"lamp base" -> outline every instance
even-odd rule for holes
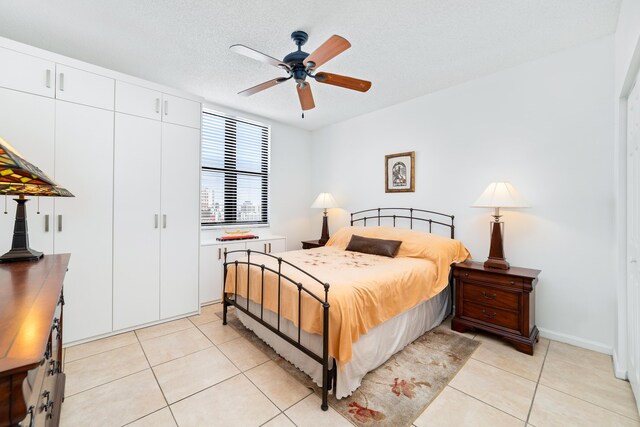
[[[21,249],[15,250],[13,249],[6,253],[0,257],[0,263],[14,262],[21,261],[35,261],[43,257],[43,253],[30,248],[25,249]]]
[[[503,231],[504,223],[499,221],[499,215],[495,215],[495,221],[491,223],[491,244],[488,259],[484,262],[484,267],[503,270],[509,270],[509,265],[504,255],[503,242]]]
[[[323,218],[323,223],[322,227],[321,238],[317,241],[322,245],[326,244],[329,239],[328,222],[327,212],[325,208],[325,210]]]
[[[39,259],[43,256],[43,252],[35,251],[29,247],[28,228],[26,217],[26,208],[25,204],[29,199],[25,199],[23,195],[20,195],[18,199],[14,199],[17,203],[15,223],[11,250],[0,257],[0,263],[8,262],[27,261],[35,261]]]
[[[487,268],[499,269],[504,270],[508,270],[510,267],[509,263],[505,259],[493,258],[489,257],[484,263],[484,267]]]

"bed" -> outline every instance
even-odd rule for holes
[[[379,366],[390,357],[427,331],[441,323],[451,309],[450,264],[465,260],[470,255],[465,247],[454,238],[454,216],[432,211],[409,208],[378,208],[351,213],[351,226],[339,229],[324,247],[308,250],[292,251],[274,255],[248,250],[225,252],[224,274],[223,324],[227,324],[228,307],[235,306],[238,319],[283,357],[310,376],[322,389],[322,409],[326,411],[329,390],[339,399],[349,395],[359,386],[365,374]],[[394,240],[401,242],[394,258],[347,250],[356,238]],[[434,228],[445,229],[447,238],[431,232]]]

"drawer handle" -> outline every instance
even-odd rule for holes
[[[488,314],[486,310],[484,309],[483,308],[482,312],[484,316],[490,319],[492,319],[498,314],[494,311],[492,314]]]
[[[221,248],[218,248],[218,260],[221,260],[221,252],[222,252]]]
[[[469,273],[464,273],[464,277],[469,277]]]
[[[46,390],[42,393],[42,398],[47,400],[46,401],[46,402],[41,405],[39,409],[40,409],[40,412],[45,411],[43,412],[48,412],[53,406],[53,400],[50,400],[50,391]]]
[[[484,291],[482,291],[482,295],[487,299],[493,300],[494,299],[497,297],[496,293],[488,294]]]
[[[511,285],[515,285],[515,281],[511,281],[509,282]]]
[[[34,427],[34,409],[36,408],[32,405],[28,407],[27,413],[30,417],[30,419],[28,427]]]

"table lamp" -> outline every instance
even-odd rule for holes
[[[311,206],[311,208],[320,208],[324,209],[323,221],[321,238],[319,239],[319,243],[323,245],[329,240],[328,222],[327,213],[327,209],[337,207],[337,203],[333,197],[330,193],[320,193]]]
[[[494,219],[490,226],[491,242],[489,256],[483,265],[487,268],[492,268],[504,270],[509,269],[509,265],[504,255],[503,243],[504,227],[504,223],[500,221],[500,208],[522,208],[529,207],[512,185],[507,182],[496,182],[490,184],[471,207],[484,208],[495,208]]]
[[[16,215],[11,250],[0,257],[0,262],[9,262],[31,260],[37,260],[43,256],[42,252],[34,250],[29,247],[28,230],[26,215],[26,196],[69,197],[75,197],[69,191],[61,187],[35,166],[27,161],[8,143],[0,137],[0,195],[15,195],[19,197],[14,199],[17,203]]]

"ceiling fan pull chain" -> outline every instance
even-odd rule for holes
[[[37,212],[36,212],[39,216],[40,212],[40,196],[38,196],[37,199]]]
[[[5,195],[4,211],[4,214],[8,214],[7,209],[7,195]]]

